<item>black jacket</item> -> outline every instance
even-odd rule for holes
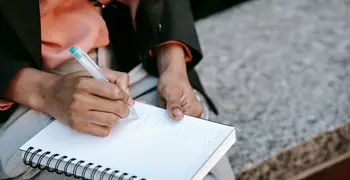
[[[191,51],[193,58],[187,65],[190,81],[194,88],[205,94],[196,73],[193,68],[202,58],[201,50],[195,28],[189,0],[141,0],[136,15],[136,34],[133,28],[130,13],[128,7],[118,2],[118,8],[108,7],[103,9],[102,14],[106,22],[109,33],[111,46],[115,57],[117,70],[127,72],[137,65],[141,56],[145,68],[150,74],[158,76],[156,58],[149,56],[149,50],[156,45],[165,41],[174,40],[180,41],[188,46]],[[42,67],[41,44],[40,13],[38,0],[1,0],[0,5],[0,94],[5,90],[17,71],[27,65],[39,69]],[[10,112],[1,112],[0,119],[7,119]]]

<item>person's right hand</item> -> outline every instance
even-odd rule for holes
[[[45,111],[50,115],[68,125],[77,131],[87,133],[98,136],[107,136],[109,133],[111,128],[117,123],[119,119],[127,117],[129,113],[129,109],[128,107],[134,103],[132,99],[129,95],[129,77],[127,73],[118,72],[101,68],[101,72],[106,76],[110,83],[94,79],[85,71],[59,76],[50,83],[48,90],[43,94],[45,101]]]

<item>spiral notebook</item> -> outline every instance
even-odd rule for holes
[[[177,121],[171,120],[167,114],[166,110],[140,103],[136,103],[134,107],[139,116],[137,120],[122,119],[117,126],[113,128],[109,136],[105,137],[98,137],[77,132],[55,120],[26,143],[20,148],[23,160],[25,164],[40,169],[72,177],[99,180],[179,180],[202,179],[230,148],[235,143],[235,131],[233,127],[209,121],[187,116],[181,121]],[[26,114],[27,118],[35,118],[37,112],[33,110],[32,114]]]

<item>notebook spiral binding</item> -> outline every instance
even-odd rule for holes
[[[81,164],[86,162],[83,160],[79,160],[79,161],[75,158],[70,158],[67,156],[62,156],[59,154],[54,154],[50,156],[51,152],[49,151],[44,152],[41,148],[36,150],[32,147],[30,147],[24,152],[23,160],[24,164],[29,166],[33,168],[37,168],[41,170],[46,170],[49,172],[54,172],[58,174],[64,174],[65,176],[72,177],[72,176],[77,179],[90,180],[96,180],[95,177],[97,171],[104,167],[98,164],[92,171],[89,178],[85,175],[90,166],[94,165],[94,163],[88,163],[84,166],[82,171],[79,176],[77,172]],[[121,172],[117,170],[115,170],[108,176],[108,180],[113,180],[114,177],[120,177],[116,180],[147,180],[143,178],[138,178],[138,176],[133,175],[129,177],[129,174],[125,172]],[[98,179],[103,180],[108,171],[113,170],[109,168],[105,168]],[[68,173],[68,169],[70,165],[71,165],[73,161],[78,161],[74,166],[73,173]],[[49,157],[45,165],[40,165],[44,157]],[[55,168],[49,168],[53,167],[51,163],[53,159],[60,157],[54,165]],[[63,172],[58,169],[61,163],[65,163],[64,166]],[[35,163],[34,158],[39,152],[43,152],[39,157]],[[62,160],[69,159],[67,162]],[[30,152],[32,154],[29,156]]]

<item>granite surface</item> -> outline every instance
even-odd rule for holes
[[[197,68],[206,89],[220,110],[220,114],[211,119],[234,125],[237,132],[237,142],[229,152],[229,156],[233,169],[239,178],[246,179],[244,173],[252,169],[261,167],[265,163],[281,154],[296,148],[300,148],[302,143],[312,143],[314,138],[336,132],[340,128],[346,128],[350,119],[350,98],[349,94],[350,82],[350,0],[256,0],[228,10],[198,22],[197,27],[205,57]],[[349,146],[345,146],[347,151],[350,151]],[[293,158],[301,160],[302,156]],[[266,176],[262,179],[272,179]],[[323,150],[321,144],[318,149]]]
[[[338,128],[321,133],[311,139],[300,142],[296,145],[290,148],[285,149],[260,163],[259,163],[254,166],[238,171],[235,175],[237,180],[274,179],[272,180],[294,179],[298,178],[297,176],[306,172],[307,173],[314,168],[319,169],[321,165],[339,158],[344,159],[344,155],[348,156],[350,149],[350,124],[341,124]]]

